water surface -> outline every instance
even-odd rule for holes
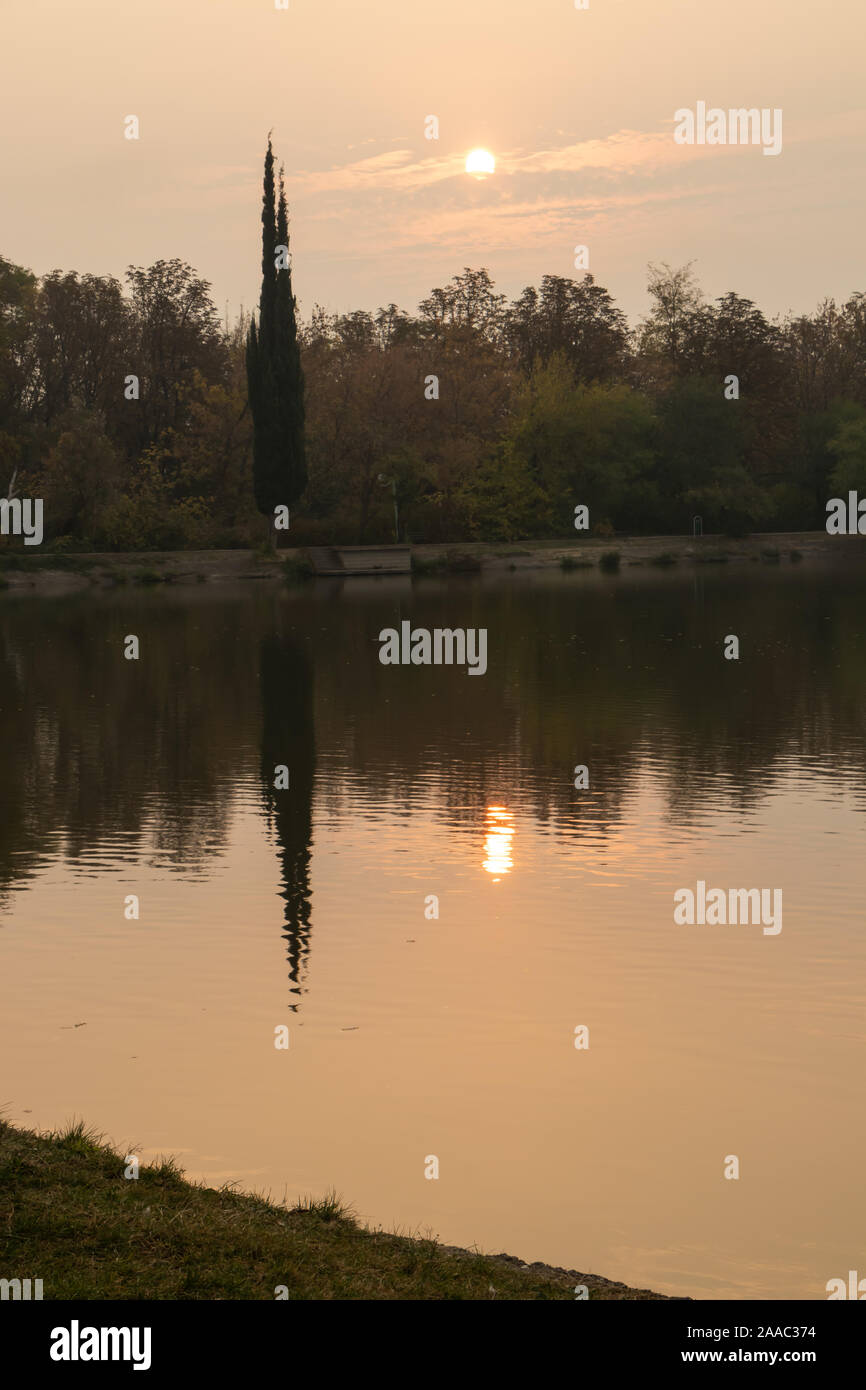
[[[514,576],[319,582],[279,594],[211,587],[48,600],[3,598],[0,608],[0,715],[4,732],[0,803],[0,1099],[10,1120],[44,1128],[81,1116],[132,1152],[178,1154],[190,1175],[217,1184],[230,1178],[280,1199],[336,1188],[367,1221],[697,1297],[824,1298],[827,1280],[864,1266],[862,1190],[866,859],[864,855],[864,580],[855,573],[815,565]],[[380,665],[378,632],[407,618],[417,627],[487,627],[489,672]],[[782,888],[784,930],[674,925],[673,892],[701,879],[713,886]],[[123,660],[124,636],[140,636],[141,660]],[[741,661],[722,659],[728,633],[740,635]],[[273,789],[275,765],[289,766],[289,791]],[[590,788],[574,789],[574,765],[589,766]],[[726,1155],[739,1157],[740,1180],[724,1180]],[[289,1025],[289,1051],[273,1048],[277,1025]],[[590,1049],[574,1049],[576,1026],[589,1027]],[[140,898],[138,922],[123,915],[130,894]],[[427,1156],[438,1156],[439,1180],[425,1179]]]

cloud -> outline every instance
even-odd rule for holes
[[[678,147],[670,134],[655,132],[640,132],[625,129],[602,139],[589,140],[559,148],[508,157],[502,162],[506,172],[519,174],[558,173],[573,173],[591,169],[616,173],[648,172],[661,166],[682,161],[683,151],[690,152],[690,147]]]
[[[623,177],[638,174],[648,175],[662,169],[682,167],[692,161],[716,159],[743,152],[739,146],[681,146],[673,141],[673,114],[667,123],[672,129],[652,132],[623,129],[608,136],[540,150],[495,151],[497,162],[496,180],[503,189],[513,179],[532,176],[591,172]],[[430,142],[430,153],[419,159],[417,151],[406,148],[393,149],[325,171],[293,171],[290,182],[297,192],[319,194],[364,191],[420,191],[465,175],[463,151],[446,155],[437,155],[435,142]],[[861,133],[865,123],[863,110],[824,116],[795,131],[786,130],[785,145],[810,141],[837,141]]]
[[[652,170],[664,165],[682,163],[696,147],[683,147],[675,145],[671,134],[623,130],[605,138],[579,142],[562,147],[529,152],[522,150],[496,152],[498,181],[505,182],[509,177],[580,172],[590,170],[621,174]],[[367,189],[379,192],[390,189],[406,191],[419,190],[464,175],[465,152],[437,156],[431,141],[431,155],[419,160],[415,151],[405,148],[390,150],[325,171],[294,171],[291,177],[292,188],[304,193],[351,192]]]
[[[599,224],[633,219],[638,212],[645,215],[693,200],[694,189],[681,187],[676,189],[644,190],[576,198],[572,196],[543,197],[470,208],[450,206],[408,216],[404,213],[387,227],[377,224],[366,229],[366,234],[356,234],[353,243],[355,249],[381,250],[456,249],[475,245],[501,249],[537,248],[547,244],[563,248],[595,232]],[[702,196],[720,191],[703,187]]]

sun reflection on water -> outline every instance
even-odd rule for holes
[[[494,881],[498,881],[500,877],[509,873],[513,867],[512,844],[514,834],[513,815],[506,807],[497,805],[487,806],[486,814],[483,869],[494,877]]]

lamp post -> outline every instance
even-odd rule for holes
[[[392,486],[394,514],[395,534],[395,540],[399,545],[399,517],[397,497],[397,481],[395,477],[388,478],[384,473],[378,473],[378,482],[386,487],[389,483]]]

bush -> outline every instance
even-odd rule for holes
[[[439,574],[444,571],[446,563],[445,556],[441,555],[429,557],[413,552],[411,556],[411,566],[412,572],[420,575]]]
[[[304,555],[298,554],[285,558],[282,567],[286,580],[290,582],[297,582],[314,577],[314,571],[311,561]]]
[[[479,572],[482,568],[480,560],[476,556],[455,550],[448,550],[445,556],[445,566],[449,572],[459,573],[463,572],[470,573]]]
[[[59,554],[73,554],[92,553],[96,547],[88,536],[77,537],[72,534],[65,534],[55,538],[46,548],[46,553]]]

